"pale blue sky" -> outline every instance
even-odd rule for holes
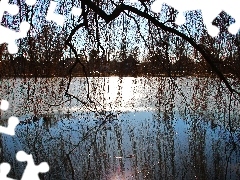
[[[102,32],[100,29],[101,41],[102,47],[107,47],[106,49],[114,53],[115,52],[120,50],[120,45],[122,41],[122,36],[125,32],[129,48],[139,47],[140,51],[140,55],[138,56],[142,56],[147,53],[144,42],[141,38],[138,42],[139,37],[139,33],[132,29],[137,27],[135,21],[128,18],[129,24],[123,32],[123,25],[119,22],[123,19],[123,14],[116,19],[116,25],[110,25],[112,24],[107,25],[103,22]],[[182,26],[178,26],[178,30],[185,33],[189,36],[197,37],[195,35],[200,33],[203,27],[199,27],[202,25],[201,12],[197,11],[187,13],[187,23]],[[60,12],[64,14],[66,21],[63,30],[69,32],[77,23],[78,17],[73,17],[70,13],[72,5],[80,7],[80,3],[78,1],[74,1],[74,4],[72,4],[71,0],[67,0],[65,1],[61,0],[57,0],[59,6],[57,7]],[[43,24],[45,22],[39,20],[38,16],[45,17],[46,12],[49,5],[50,0],[42,1],[38,0],[34,7],[35,14],[33,22],[36,28],[40,27],[39,24]],[[87,45],[86,36],[86,32],[80,29],[74,36],[73,41],[76,46],[79,54],[81,49],[86,49],[88,53],[92,49],[92,44]],[[137,18],[138,22],[138,26],[140,27],[142,35],[148,43],[148,28],[146,20]],[[168,17],[167,17],[166,13],[162,10],[160,14],[158,14],[159,18],[161,22],[165,22]],[[125,2],[137,8],[142,7],[140,2],[135,3]],[[103,33],[104,29],[108,29],[108,34],[107,41],[104,31]],[[108,46],[109,42],[113,42],[109,49]],[[167,8],[163,5],[163,9]],[[13,22],[11,18],[8,20]],[[112,11],[109,8],[109,13]],[[44,9],[45,11],[39,11]],[[63,29],[60,26],[59,29]],[[37,33],[40,30],[36,30]],[[110,39],[113,41],[108,41]],[[119,23],[117,24],[118,19]],[[171,47],[174,48],[174,45]]]

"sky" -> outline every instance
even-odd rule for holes
[[[147,52],[145,44],[143,40],[139,38],[141,34],[137,33],[135,29],[139,26],[143,37],[148,41],[148,28],[147,21],[143,19],[137,18],[137,23],[133,20],[126,16],[120,15],[116,20],[114,24],[106,25],[103,23],[99,23],[101,27],[100,34],[103,38],[101,38],[101,43],[103,47],[107,47],[106,49],[114,54],[115,53],[120,50],[122,38],[125,34],[127,40],[129,49],[139,47],[140,52],[139,57],[143,57]],[[65,16],[65,23],[63,27],[59,27],[59,30],[63,30],[69,33],[73,27],[78,23],[78,17],[71,16],[70,12],[72,7],[75,6],[80,7],[80,1],[73,1],[74,3],[70,0],[62,1],[64,0],[57,0],[58,6],[56,12],[58,11]],[[178,26],[176,29],[188,35],[196,37],[196,34],[199,34],[203,28],[202,25],[201,11],[194,11],[185,14],[187,18],[187,23],[182,26]],[[34,15],[33,19],[34,29],[32,27],[31,31],[32,35],[39,33],[41,29],[41,25],[44,24],[45,18],[38,18],[46,16],[47,9],[49,6],[49,0],[38,0],[34,7]],[[80,50],[85,49],[88,53],[91,49],[93,45],[86,41],[86,32],[80,29],[74,36],[73,41],[79,53],[80,53]],[[163,6],[162,11],[158,15],[160,22],[165,22],[168,17],[165,10],[166,6]],[[13,18],[8,16],[8,23],[12,24],[13,27],[20,23],[16,20],[19,16]],[[133,6],[139,9],[142,7],[140,2],[132,3],[129,1],[124,2],[129,5]],[[124,18],[128,20],[128,26],[124,25],[124,26],[127,29],[123,30],[123,24],[120,22]],[[106,12],[110,14],[112,10],[110,7]],[[105,35],[105,30],[108,29],[107,38]],[[69,52],[66,52],[65,56],[69,56]],[[172,48],[175,48],[174,44],[172,44]],[[191,50],[191,46],[187,47]],[[53,22],[49,23],[57,24]],[[173,25],[167,24],[171,26]],[[114,1],[117,2],[117,0]]]

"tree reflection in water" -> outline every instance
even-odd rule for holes
[[[202,78],[122,78],[112,77],[108,78],[91,78],[91,97],[100,103],[95,106],[91,104],[84,105],[74,99],[68,100],[64,95],[64,88],[62,84],[66,79],[51,78],[47,79],[32,79],[24,80],[20,79],[2,80],[1,87],[1,97],[8,100],[12,105],[9,111],[5,112],[1,115],[2,120],[6,120],[11,115],[16,115],[20,117],[21,123],[17,128],[15,137],[1,135],[1,161],[9,162],[13,168],[9,176],[19,179],[25,166],[15,160],[15,153],[19,150],[23,150],[33,155],[36,164],[46,160],[50,166],[50,173],[40,175],[42,179],[128,179],[239,179],[239,165],[240,161],[239,148],[239,101],[233,97],[229,107],[229,95],[218,79]],[[83,78],[75,78],[71,83],[70,92],[81,100],[86,102],[86,85]]]

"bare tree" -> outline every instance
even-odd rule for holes
[[[103,53],[108,46],[104,46],[100,35],[101,35],[104,28],[106,35],[112,32],[117,30],[119,26],[115,26],[122,24],[123,28],[121,32],[125,31],[124,36],[131,32],[140,32],[142,35],[142,41],[149,45],[145,48],[150,48],[149,44],[154,44],[154,40],[150,37],[154,34],[154,38],[161,37],[161,33],[163,34],[170,33],[175,37],[179,37],[187,43],[190,50],[193,49],[197,53],[203,57],[206,62],[219,78],[223,81],[230,92],[240,93],[234,89],[223,73],[216,65],[214,62],[216,57],[206,49],[206,45],[203,45],[200,41],[201,37],[206,36],[208,40],[213,42],[217,40],[210,37],[204,29],[203,23],[199,20],[198,21],[199,14],[195,13],[189,14],[189,18],[193,18],[197,21],[194,23],[197,28],[197,32],[193,33],[190,32],[190,27],[194,25],[189,22],[182,27],[177,27],[173,22],[174,18],[175,20],[176,11],[166,8],[166,12],[167,18],[165,23],[160,22],[163,17],[161,17],[155,14],[150,11],[150,6],[152,2],[141,2],[141,4],[137,4],[136,6],[130,5],[122,1],[116,2],[109,0],[103,1],[97,0],[99,1],[83,0],[85,1],[80,1],[82,10],[81,20],[79,24],[72,30],[66,43],[72,50],[76,57],[77,51],[71,42],[73,35],[81,28],[88,32],[88,43],[92,45],[93,42],[96,42],[97,46]],[[139,24],[143,26],[149,25],[148,34],[146,31],[142,31]],[[130,24],[135,27],[130,31],[128,29],[128,25],[125,24]],[[144,33],[149,36],[148,43],[146,38],[144,39]],[[143,11],[145,5],[148,9]],[[210,42],[204,41],[204,43],[212,44]],[[158,41],[162,41],[165,39],[158,39]],[[110,43],[112,41],[109,39]],[[78,59],[77,62],[80,63]],[[159,36],[155,36],[157,34]]]
[[[162,64],[167,74],[171,76],[171,61],[169,55],[174,54],[178,56],[185,50],[188,58],[197,57],[197,59],[204,59],[206,65],[223,81],[230,92],[239,94],[239,92],[233,88],[231,84],[227,79],[223,70],[216,62],[220,62],[223,56],[219,53],[224,46],[227,46],[226,40],[231,38],[232,45],[227,52],[228,60],[233,59],[236,61],[237,47],[237,37],[229,35],[223,27],[232,23],[232,20],[226,15],[222,14],[217,18],[215,23],[221,30],[221,34],[215,38],[210,37],[207,33],[198,11],[194,11],[186,14],[188,21],[182,26],[177,26],[174,22],[177,11],[167,6],[163,6],[162,10],[160,14],[156,14],[151,11],[151,5],[154,1],[140,1],[134,4],[126,1],[100,0],[93,1],[89,0],[80,0],[74,3],[78,5],[82,8],[82,14],[78,19],[74,18],[70,18],[63,29],[68,33],[68,37],[65,43],[69,48],[70,56],[75,56],[76,60],[69,72],[69,80],[71,80],[73,70],[79,63],[84,73],[87,78],[88,74],[84,65],[78,57],[81,47],[84,45],[88,55],[93,48],[98,51],[100,60],[107,56],[105,54],[111,54],[110,56],[118,52],[124,47],[125,51],[129,51],[134,48],[136,44],[141,45],[140,50],[146,49],[151,57],[153,53],[161,54],[161,57],[156,55],[156,63]],[[30,22],[31,26],[37,30],[37,32],[45,34],[40,30],[44,28],[35,22],[41,22],[45,24],[43,18],[46,13],[49,2],[44,0],[38,7],[44,12],[42,16],[37,15],[40,9],[24,6],[20,1],[16,1],[20,6],[19,21],[26,20]],[[74,5],[73,1],[68,1],[61,2],[57,10],[60,13],[66,15],[69,10]],[[31,35],[29,35],[28,41],[32,41]],[[229,70],[236,71],[229,66]],[[24,44],[21,40],[20,45]],[[217,46],[220,42],[221,46]],[[68,92],[69,85],[66,92]],[[226,64],[227,60],[224,63]]]

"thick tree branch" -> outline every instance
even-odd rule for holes
[[[152,23],[156,26],[166,31],[173,33],[178,36],[182,38],[192,45],[197,51],[199,51],[204,58],[211,67],[212,69],[225,84],[231,93],[236,92],[239,96],[240,94],[239,92],[238,92],[234,89],[232,87],[221,71],[215,66],[212,60],[212,55],[207,53],[204,49],[191,38],[182,33],[175,29],[164,25],[164,24],[160,22],[155,18],[145,12],[143,12],[134,7],[123,4],[117,6],[115,10],[109,15],[105,13],[102,9],[97,6],[90,0],[84,0],[84,3],[95,12],[103,19],[104,19],[107,24],[117,18],[120,14],[126,10],[130,11],[137,15],[149,20]]]

